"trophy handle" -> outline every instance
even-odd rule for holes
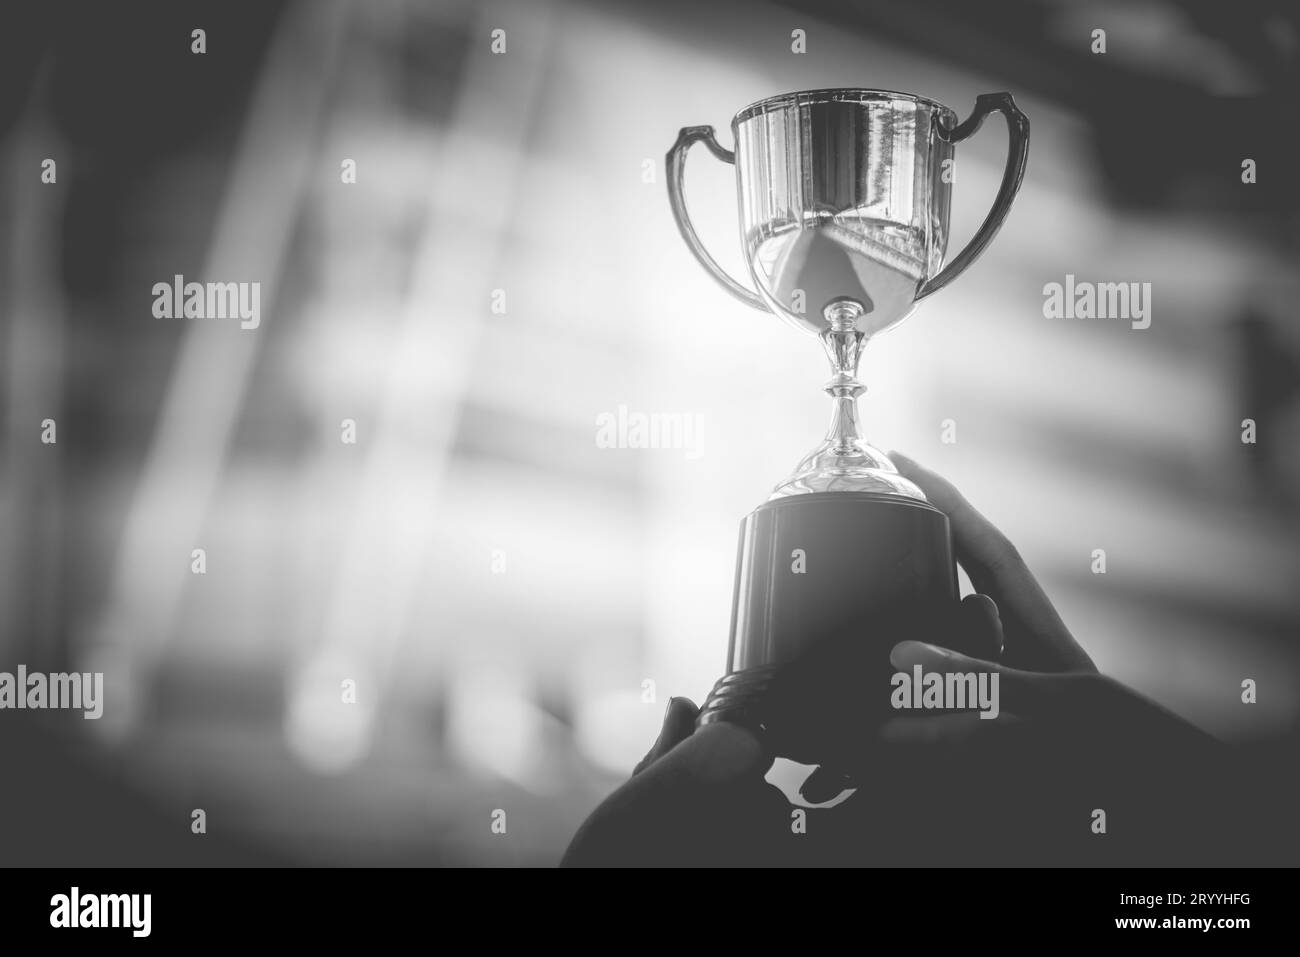
[[[681,235],[701,265],[736,298],[760,310],[769,311],[761,298],[728,275],[716,262],[705,248],[695,232],[685,205],[684,190],[685,159],[689,149],[696,141],[702,141],[718,159],[734,165],[735,154],[723,148],[716,140],[713,126],[694,126],[681,129],[677,140],[666,155],[667,184],[671,209]]]
[[[986,117],[995,112],[1002,112],[1006,118],[1010,140],[1003,178],[992,208],[977,232],[958,256],[921,286],[916,295],[917,301],[942,288],[958,276],[977,259],[999,231],[1020,188],[1026,168],[1029,138],[1029,120],[1015,105],[1011,92],[978,95],[973,113],[965,121],[950,130],[938,124],[938,137],[945,142],[956,143],[966,139],[978,131]]]

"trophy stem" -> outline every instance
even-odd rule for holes
[[[867,444],[860,433],[857,399],[867,388],[856,378],[861,352],[870,335],[858,329],[858,320],[869,311],[858,300],[843,298],[830,302],[823,311],[827,326],[820,337],[832,366],[832,376],[824,389],[834,402],[829,432],[823,442],[798,464],[793,474],[773,490],[772,499],[817,492],[846,491],[880,493],[924,501],[924,495],[914,483],[900,475],[885,455]]]
[[[867,388],[856,378],[862,349],[867,335],[856,328],[856,321],[865,310],[856,300],[842,299],[827,305],[824,314],[830,327],[820,336],[832,367],[832,378],[823,389],[833,400],[833,413],[827,441],[836,453],[843,454],[853,451],[861,444],[857,399]]]
[[[858,422],[858,410],[856,396],[835,396],[831,423],[826,437],[831,446],[831,451],[839,455],[850,454],[856,447],[856,443],[863,441]]]

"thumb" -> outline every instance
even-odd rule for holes
[[[687,786],[708,788],[752,779],[761,780],[773,761],[756,735],[741,725],[720,721],[698,729],[660,760],[641,773],[657,778],[656,782],[675,787]]]
[[[699,710],[690,699],[682,697],[671,697],[668,704],[659,736],[644,757],[635,767],[632,773],[636,775],[670,751],[692,734]]]
[[[923,673],[989,675],[995,692],[999,713],[1005,712],[1025,716],[1045,717],[1060,713],[1063,687],[1058,686],[1075,676],[1034,673],[1007,667],[998,663],[974,658],[919,641],[904,641],[894,646],[890,654],[890,663],[901,672],[911,674],[919,666]]]
[[[764,783],[763,777],[772,760],[757,737],[739,725],[721,721],[702,727],[612,793],[589,816],[571,842],[561,863],[568,866],[594,866],[700,863],[717,865],[756,857],[763,860],[773,827],[784,828],[788,820],[785,801],[779,792]]]

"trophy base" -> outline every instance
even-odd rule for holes
[[[697,725],[729,720],[759,731],[773,755],[809,764],[840,763],[861,753],[863,736],[892,715],[890,649],[901,640],[943,641],[943,630],[951,625],[959,597],[947,516],[925,501],[901,496],[863,492],[808,493],[766,502],[742,521],[726,676],[718,681],[701,709]]]

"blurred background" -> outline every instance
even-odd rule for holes
[[[0,670],[104,671],[107,705],[99,722],[66,712],[0,712],[0,864],[289,863],[532,865],[554,863],[587,812],[627,774],[652,741],[670,695],[702,700],[724,665],[738,524],[824,433],[826,364],[816,342],[731,300],[692,260],[669,216],[661,163],[680,126],[712,123],[730,147],[729,118],[749,102],[789,90],[845,86],[903,90],[940,100],[965,117],[979,92],[1010,89],[1033,123],[1028,177],[1005,229],[973,269],[867,350],[864,432],[944,473],[1011,536],[1099,667],[1226,739],[1247,744],[1293,735],[1300,717],[1300,187],[1296,186],[1300,18],[1288,3],[828,2],[133,2],[7,6],[0,84]],[[1153,324],[1044,318],[1044,286],[1070,275],[1093,282],[1151,282]],[[733,170],[694,151],[686,186],[697,228],[721,264],[741,275]],[[154,317],[152,285],[186,281],[261,282],[261,324]],[[958,150],[951,255],[983,219],[1000,179],[1007,138],[998,118]],[[698,430],[685,448],[603,448],[597,424],[619,412],[688,417]],[[1259,682],[1258,705],[1239,703],[1243,678]],[[206,810],[208,834],[191,835],[191,809]],[[40,442],[43,419],[57,421],[57,444]],[[43,159],[57,160],[57,182],[41,183]],[[1245,418],[1257,423],[1258,443],[1241,442]]]

